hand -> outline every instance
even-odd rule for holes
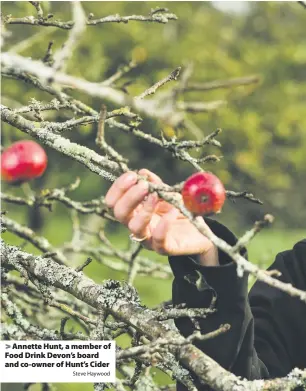
[[[213,266],[218,265],[218,253],[216,248],[211,241],[199,232],[187,218],[180,213],[178,209],[158,197],[156,193],[149,193],[147,182],[141,181],[137,182],[137,173],[130,171],[120,176],[114,183],[106,194],[105,201],[107,206],[113,209],[115,218],[127,227],[134,236],[138,238],[147,238],[142,243],[146,248],[154,251],[160,254],[171,255],[182,255],[199,254],[200,264],[207,266]],[[162,180],[158,176],[146,169],[139,170],[139,175],[147,177],[150,182],[157,184],[163,184]]]

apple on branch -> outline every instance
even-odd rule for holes
[[[40,177],[45,172],[47,165],[47,161],[48,161],[46,153],[42,147],[34,141],[28,140],[22,140],[14,143],[3,151],[1,155],[1,173],[2,179],[10,183],[21,183]]]
[[[197,215],[208,215],[220,212],[226,198],[225,188],[219,178],[213,174],[208,172],[198,172],[189,177],[184,184],[182,191],[182,195],[185,207],[191,212]]]

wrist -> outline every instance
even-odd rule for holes
[[[211,247],[206,251],[198,255],[199,264],[203,266],[219,266],[219,262],[218,251],[217,247],[212,243]]]

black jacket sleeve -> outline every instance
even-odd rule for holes
[[[199,321],[201,332],[205,333],[215,330],[222,324],[228,323],[232,326],[229,331],[215,338],[195,344],[203,351],[225,368],[238,375],[251,380],[255,379],[285,376],[293,367],[306,368],[306,304],[298,299],[260,282],[255,283],[248,297],[248,276],[238,277],[236,266],[225,253],[219,250],[219,258],[220,266],[212,267],[206,267],[198,264],[195,256],[185,256],[169,257],[170,265],[174,274],[173,291],[173,305],[185,303],[187,307],[196,308],[208,307],[213,297],[216,297],[216,312]],[[293,249],[278,254],[270,269],[278,269],[282,274],[280,279],[291,284],[299,289],[306,290],[306,239],[295,245]],[[228,229],[216,221],[207,218],[206,222],[215,234],[232,245],[236,243],[237,239]],[[180,318],[175,321],[177,327],[184,336],[190,335],[194,330],[194,324],[187,318]],[[185,390],[184,386],[178,385],[178,391]],[[241,253],[246,257],[246,250],[242,249]]]

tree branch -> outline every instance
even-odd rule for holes
[[[110,280],[101,285],[96,284],[82,273],[56,263],[50,259],[37,257],[22,251],[15,247],[2,243],[2,258],[3,266],[17,268],[18,271],[21,265],[25,268],[34,276],[45,284],[57,287],[73,295],[77,298],[98,309],[107,309],[117,318],[145,334],[151,340],[163,337],[182,342],[182,346],[169,347],[170,351],[176,354],[181,363],[191,370],[202,380],[217,391],[232,391],[239,388],[240,391],[277,390],[290,390],[306,381],[306,371],[295,369],[285,378],[281,379],[248,381],[240,379],[224,369],[212,359],[190,343],[185,343],[185,339],[176,331],[153,320],[155,314],[149,310],[141,307],[135,291],[130,288],[121,286],[118,282]]]
[[[160,12],[146,16],[140,15],[120,16],[119,14],[107,16],[102,18],[96,19],[92,19],[92,15],[86,22],[86,25],[91,26],[95,26],[99,24],[110,23],[122,23],[126,24],[130,21],[151,22],[160,23],[165,24],[172,20],[177,20],[177,16],[172,13],[164,13]],[[49,14],[46,18],[36,18],[32,16],[28,16],[21,18],[14,18],[10,16],[6,16],[4,20],[6,24],[19,24],[41,26],[52,26],[68,30],[72,29],[76,21],[69,21],[63,22],[53,19],[53,15]]]

